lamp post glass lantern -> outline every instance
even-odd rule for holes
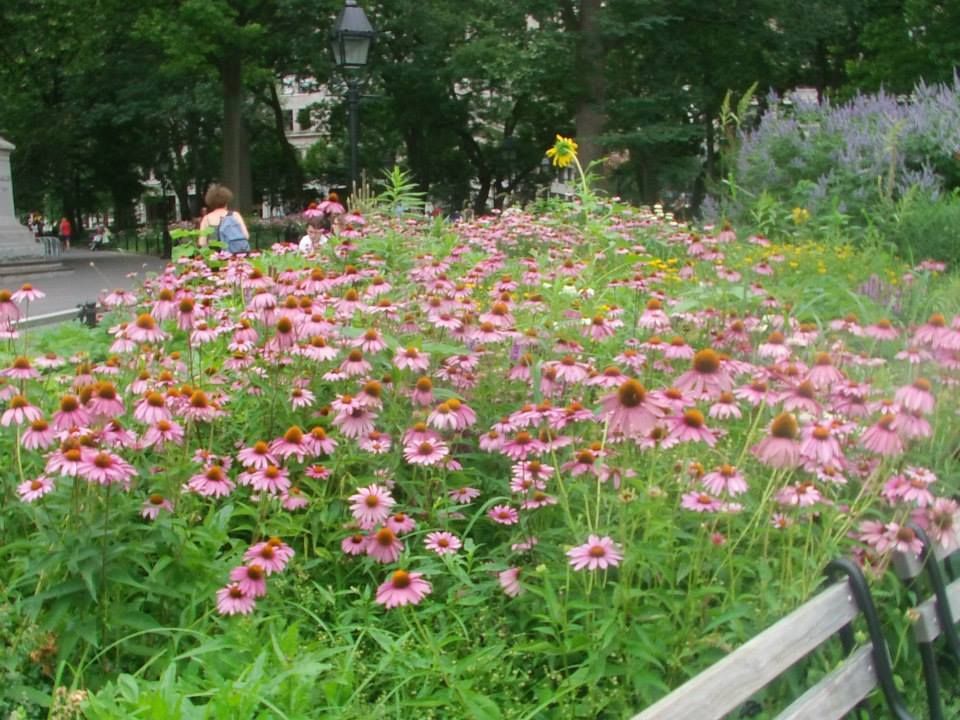
[[[366,66],[370,48],[376,38],[376,33],[361,7],[357,5],[356,0],[346,0],[345,5],[341,10],[331,31],[331,48],[336,65],[348,73],[346,78],[348,89],[350,156],[350,170],[351,192],[355,192],[358,178],[358,131],[359,83],[355,73]]]

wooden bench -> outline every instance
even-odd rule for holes
[[[912,719],[894,685],[889,656],[870,591],[857,564],[842,558],[828,565],[828,577],[835,578],[842,573],[846,578],[830,585],[803,605],[636,716],[631,720],[721,720],[810,653],[839,633],[848,654],[844,661],[777,716],[779,720],[828,720],[842,717],[856,707],[877,687],[881,688],[891,717],[905,720]],[[870,642],[854,649],[852,622],[862,613],[869,632]]]
[[[893,557],[894,572],[909,588],[917,590],[919,577],[924,573],[927,577],[930,595],[912,610],[914,639],[917,643],[924,675],[930,720],[943,720],[940,679],[934,644],[942,637],[955,663],[960,664],[960,640],[956,627],[957,618],[960,613],[960,579],[956,578],[950,565],[951,561],[960,558],[960,548],[947,551],[938,544],[933,544],[925,532],[916,525],[909,525],[923,543],[923,549],[919,557],[911,553],[894,552]],[[949,575],[950,583],[944,578],[945,571]],[[960,515],[953,521],[960,524]]]

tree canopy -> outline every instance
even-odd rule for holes
[[[380,34],[364,78],[361,108],[361,161],[370,176],[398,162],[407,167],[423,190],[450,208],[472,203],[477,210],[499,205],[506,196],[527,200],[550,178],[541,155],[556,133],[577,136],[586,162],[615,151],[621,163],[604,166],[609,191],[648,202],[681,193],[696,194],[721,172],[721,109],[728,92],[738,96],[754,85],[759,98],[800,85],[812,86],[823,99],[881,87],[905,93],[919,80],[949,80],[960,53],[960,7],[932,0],[819,0],[801,4],[772,0],[720,0],[707,4],[690,0],[435,0],[371,0],[362,5]],[[346,179],[346,110],[342,102],[343,81],[329,57],[328,35],[342,0],[144,0],[135,4],[114,0],[78,4],[68,0],[8,0],[0,6],[0,132],[18,146],[13,158],[18,207],[80,214],[112,206],[119,222],[133,222],[128,212],[151,174],[178,196],[185,215],[200,210],[187,194],[217,178],[233,187],[243,208],[264,195],[302,202],[306,180],[340,183]],[[331,92],[330,102],[301,114],[297,121],[316,124],[320,141],[302,158],[287,141],[279,77],[311,78]]]

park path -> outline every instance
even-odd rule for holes
[[[74,309],[78,304],[96,301],[104,291],[120,288],[133,290],[151,272],[156,273],[161,271],[169,261],[153,256],[107,251],[94,252],[84,249],[74,249],[54,259],[61,263],[63,270],[56,272],[38,272],[27,270],[21,274],[16,271],[20,268],[0,266],[0,288],[15,290],[25,283],[29,283],[47,295],[43,299],[30,302],[29,315],[34,316]]]

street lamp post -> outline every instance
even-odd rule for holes
[[[358,179],[358,151],[359,129],[358,118],[360,97],[359,92],[359,81],[355,73],[366,66],[370,48],[377,34],[364,13],[355,0],[346,0],[331,31],[331,47],[336,65],[347,73],[347,96],[349,116],[350,168],[351,192],[355,192]]]

